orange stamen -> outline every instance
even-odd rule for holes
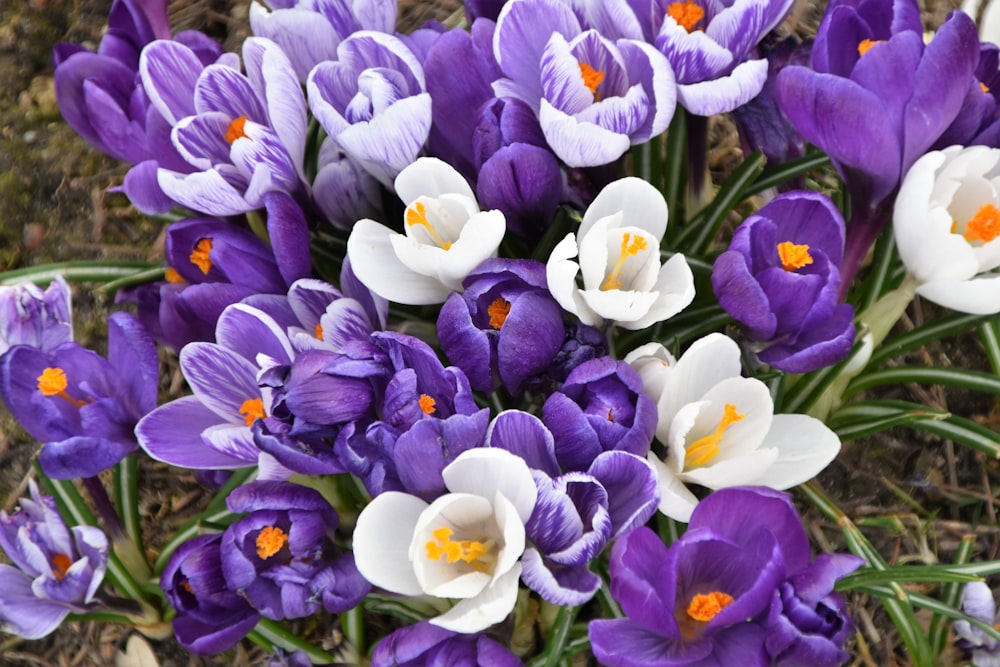
[[[247,138],[244,129],[247,118],[244,114],[235,119],[228,125],[226,133],[224,135],[226,142],[231,145],[238,139],[243,138]]]
[[[72,564],[70,557],[65,554],[60,553],[53,556],[50,561],[52,568],[52,572],[57,580],[62,580],[67,574],[68,570]]]
[[[436,412],[436,400],[426,394],[421,394],[418,402],[421,409],[424,413],[429,415]]]
[[[587,63],[580,62],[579,67],[584,84],[593,95],[597,96],[597,89],[601,84],[605,78],[605,74],[602,70],[597,70]]]
[[[604,291],[621,288],[624,282],[619,278],[628,257],[635,256],[640,252],[647,249],[648,245],[646,239],[640,236],[633,237],[631,233],[625,233],[623,236],[619,256],[612,270],[601,285],[600,289]]]
[[[746,415],[737,413],[736,408],[733,404],[725,403],[724,408],[724,413],[714,432],[697,440],[685,449],[685,467],[690,468],[696,467],[709,462],[720,452],[720,443],[724,433],[732,425],[744,419]]]
[[[314,334],[317,339],[323,340],[323,329],[322,324],[318,323],[315,327]]]
[[[511,310],[511,303],[501,297],[497,297],[489,306],[487,310],[489,317],[489,324],[493,329],[500,330]]]
[[[444,240],[434,229],[432,225],[427,218],[426,206],[421,202],[417,201],[406,209],[405,219],[408,226],[418,225],[423,226],[434,242],[446,251],[450,249],[452,243]]]
[[[69,395],[67,391],[68,382],[66,374],[63,369],[56,367],[49,367],[44,369],[41,375],[36,378],[38,390],[45,396],[49,397],[56,396],[65,400],[76,408],[80,408],[89,403],[89,401],[76,399]]]
[[[262,419],[266,417],[262,398],[258,397],[245,400],[241,405],[239,409],[239,413],[244,416],[245,423],[249,427],[258,419]]]
[[[481,560],[489,551],[488,543],[467,540],[453,541],[451,537],[454,531],[446,526],[435,529],[432,533],[435,539],[426,542],[425,547],[427,558],[434,561],[444,558],[446,563],[451,564],[460,561],[472,564],[478,569],[485,569],[486,564]]]
[[[213,242],[211,238],[203,238],[197,243],[195,248],[189,256],[189,260],[199,268],[203,274],[208,274],[213,265],[210,256],[210,252],[213,246]]]
[[[711,620],[726,607],[734,601],[733,597],[727,594],[717,591],[713,591],[706,594],[697,594],[693,596],[687,609],[687,613],[689,617],[697,621],[707,622]]]
[[[808,244],[797,245],[789,241],[778,244],[777,249],[783,269],[787,271],[793,271],[813,263]]]
[[[989,88],[986,84],[980,81],[979,84],[980,88],[983,93],[988,93],[990,89]]]
[[[704,17],[705,13],[704,9],[692,0],[678,0],[667,6],[667,14],[672,18],[689,33],[693,31],[697,25]]]
[[[177,284],[181,284],[186,282],[182,276],[172,267],[168,267],[165,272],[164,278],[167,282]]]
[[[988,243],[1000,236],[1000,210],[992,204],[988,203],[981,206],[966,226],[966,230],[963,236],[970,243],[978,241],[984,243]]]
[[[859,44],[857,48],[858,50],[859,56],[863,56],[876,44],[883,42],[885,40],[879,40],[863,39]]]
[[[257,554],[263,561],[278,553],[288,542],[288,534],[281,529],[275,526],[267,526],[259,532],[256,540]]]

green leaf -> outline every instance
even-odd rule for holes
[[[993,321],[989,321],[980,324],[978,328],[990,366],[994,375],[1000,376],[1000,323]]]
[[[931,322],[917,328],[905,334],[887,340],[875,350],[869,362],[868,367],[873,368],[888,360],[898,356],[904,352],[937,342],[946,337],[969,330],[983,323],[991,322],[997,315],[980,315],[954,314]]]
[[[945,617],[939,614],[934,614],[929,624],[928,635],[934,655],[939,656],[947,649],[949,624],[944,621]],[[958,608],[964,588],[964,584],[948,582],[942,585],[940,596],[941,602],[951,608]],[[975,548],[976,535],[965,535],[961,540],[955,554],[955,565],[962,565],[971,559]],[[1000,568],[1000,563],[993,562]]]
[[[744,194],[748,197],[760,193],[769,188],[777,186],[799,176],[803,176],[812,171],[826,167],[830,165],[830,159],[825,153],[817,151],[808,154],[801,158],[794,160],[766,169],[752,184],[748,186]]]
[[[926,566],[906,565],[890,566],[883,570],[866,569],[849,575],[837,582],[836,589],[840,591],[854,590],[866,586],[917,583],[967,583],[975,581],[982,581],[981,577],[961,572],[954,571],[950,565],[930,565]]]
[[[948,417],[948,413],[932,410],[926,406],[900,401],[885,401],[874,400],[852,402],[835,411],[828,420],[828,425],[844,440],[850,440],[873,434],[892,427],[902,425],[912,425],[921,421],[943,420]]]
[[[845,397],[872,387],[905,383],[935,384],[958,387],[977,392],[1000,395],[1000,376],[973,370],[952,368],[902,366],[868,372],[857,377],[847,387]]]
[[[995,640],[1000,641],[1000,631],[989,624],[970,616],[931,597],[907,590],[906,595],[907,600],[916,606],[929,610],[937,614],[953,620],[964,620],[975,626]],[[884,600],[896,594],[889,586],[867,586],[854,589],[858,591],[878,596]],[[932,665],[932,662],[917,662],[914,664],[925,665]]]
[[[164,269],[163,265],[140,261],[78,260],[74,261],[33,266],[0,273],[0,285],[13,285],[23,282],[32,282],[45,285],[58,276],[73,282],[100,282],[109,283],[113,281],[132,280],[138,275],[155,276],[162,273]]]

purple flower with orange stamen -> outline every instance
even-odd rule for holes
[[[372,667],[425,667],[444,664],[474,667],[523,667],[523,662],[497,641],[481,633],[466,634],[454,632],[425,621],[409,626],[403,627],[382,639],[376,647],[372,656]]]
[[[786,372],[801,373],[837,363],[848,355],[854,341],[853,306],[840,303],[838,294],[841,286],[840,266],[844,245],[844,222],[838,210],[826,195],[809,191],[795,191],[778,196],[745,221],[736,231],[728,250],[716,260],[712,275],[713,288],[721,306],[744,327],[749,338],[762,344],[758,357],[764,362]]]
[[[0,510],[0,547],[14,565],[0,564],[0,629],[27,639],[37,639],[52,633],[70,612],[84,613],[93,609],[96,595],[105,574],[109,552],[108,539],[100,529],[92,526],[67,527],[57,510],[54,498],[40,494],[36,483],[32,479],[29,483],[31,499],[20,499],[20,510],[11,515]]]
[[[38,461],[47,476],[57,479],[91,477],[119,462],[138,447],[133,431],[138,421],[155,407],[159,374],[156,349],[153,340],[133,316],[119,311],[108,318],[108,358],[103,357],[73,342],[65,342],[48,353],[26,345],[15,346],[0,358],[0,392],[8,408],[29,434],[44,443]]]

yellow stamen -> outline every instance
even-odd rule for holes
[[[51,558],[50,562],[52,566],[52,572],[57,580],[62,580],[67,574],[68,570],[72,564],[70,557],[66,554],[58,553]]]
[[[447,526],[435,529],[432,533],[435,539],[425,543],[425,548],[428,559],[436,561],[444,557],[446,563],[451,564],[460,561],[476,565],[486,565],[480,561],[489,552],[489,544],[483,542],[466,540],[458,541],[453,541],[451,537],[454,531]]]
[[[172,267],[167,267],[164,277],[167,282],[177,284],[181,284],[186,282],[182,276]]]
[[[271,557],[280,551],[288,542],[288,535],[281,528],[274,526],[267,526],[261,530],[256,539],[257,554],[261,559],[265,560]]]
[[[228,125],[226,133],[224,135],[226,142],[231,145],[238,139],[247,137],[244,131],[245,124],[247,120],[247,118],[244,114],[235,119]]]
[[[579,67],[584,84],[593,95],[598,96],[597,90],[605,78],[605,74],[603,71],[594,69],[592,66],[586,63],[580,62]]]
[[[323,341],[323,329],[322,324],[318,323],[315,327],[314,333],[316,338]]]
[[[787,271],[793,271],[814,263],[809,251],[809,244],[796,245],[790,241],[786,241],[778,244],[777,249],[782,266]]]
[[[711,620],[726,607],[734,601],[733,597],[727,594],[717,591],[712,591],[706,594],[697,594],[693,596],[687,609],[687,613],[689,617],[697,621],[707,622]]]
[[[697,25],[704,17],[704,9],[697,4],[694,0],[678,0],[667,6],[667,14],[672,18],[689,33],[693,31]]]
[[[501,297],[497,297],[489,306],[487,310],[489,317],[489,325],[496,330],[500,330],[511,310],[511,303]]]
[[[628,258],[636,255],[640,252],[647,249],[648,245],[646,239],[641,236],[637,236],[633,237],[631,233],[624,233],[622,240],[619,256],[612,270],[605,279],[600,288],[603,291],[622,288],[623,283],[620,279],[620,275]]]
[[[980,88],[983,93],[988,93],[990,89],[989,88],[986,84],[980,81],[979,84]]]
[[[198,267],[203,273],[207,275],[213,266],[210,256],[210,252],[212,248],[213,243],[211,238],[203,238],[197,242],[195,249],[191,253],[189,257],[190,261]]]
[[[863,39],[859,44],[857,48],[858,50],[859,56],[863,56],[875,45],[884,41],[885,40],[879,40]]]
[[[436,231],[428,220],[425,204],[418,201],[407,208],[405,218],[407,225],[413,226],[418,225],[424,226],[427,232],[434,241],[443,249],[448,251],[453,243],[444,240]]]
[[[733,404],[725,403],[724,408],[724,414],[714,432],[697,440],[685,449],[685,468],[691,468],[701,466],[711,461],[720,451],[719,444],[726,430],[732,425],[744,419],[746,415],[737,413],[736,408]]]
[[[992,204],[988,203],[981,206],[966,226],[966,230],[963,236],[969,243],[977,241],[984,243],[988,243],[1000,236],[1000,210]]]
[[[189,581],[190,580],[183,580],[179,586],[191,595],[195,595],[195,593]]]
[[[245,423],[249,427],[258,419],[263,419],[266,415],[261,397],[244,400],[239,409],[239,413],[244,416]]]
[[[89,401],[76,399],[69,395],[67,391],[68,382],[66,374],[63,369],[56,367],[49,367],[44,369],[41,375],[36,378],[38,390],[45,396],[50,397],[56,396],[65,400],[72,405],[77,408],[87,405]]]
[[[421,409],[424,413],[429,415],[436,412],[436,400],[426,394],[421,394],[418,401]]]

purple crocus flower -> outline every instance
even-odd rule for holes
[[[505,77],[493,83],[496,96],[520,98],[535,110],[545,137],[553,152],[570,167],[590,167],[611,163],[623,155],[631,145],[643,143],[666,129],[673,115],[677,93],[673,71],[665,57],[649,44],[635,39],[610,40],[596,30],[583,30],[571,7],[557,0],[514,0],[504,6],[497,21],[494,43],[495,58]]]
[[[955,644],[967,654],[971,653],[972,664],[984,667],[994,667],[1000,663],[1000,642],[966,620],[955,621],[953,628],[959,639]],[[979,581],[966,584],[962,597],[962,611],[970,617],[995,627],[998,620],[996,601],[988,583]]]
[[[655,402],[643,392],[641,377],[625,362],[606,357],[601,357],[580,364],[571,372],[560,390],[550,395],[543,406],[542,419],[555,438],[556,457],[561,467],[567,470],[587,470],[600,453],[613,450],[626,451],[644,458],[649,450],[657,420]]]
[[[777,98],[783,111],[800,135],[829,154],[850,195],[852,208],[842,268],[845,291],[871,245],[891,213],[892,201],[902,178],[917,159],[929,149],[957,118],[973,85],[978,86],[975,73],[980,54],[974,21],[962,12],[953,12],[925,46],[917,1],[870,0],[866,2],[836,1],[828,4],[812,49],[812,69],[793,65],[782,70],[777,79]]]
[[[559,351],[565,337],[562,310],[548,291],[544,265],[534,260],[491,259],[484,262],[464,280],[464,294],[452,293],[441,309],[437,325],[438,337],[449,360],[464,371],[474,389],[489,392],[500,382],[513,395],[519,392],[524,381],[546,369]]]
[[[0,286],[0,355],[11,347],[22,344],[37,348],[44,352],[50,352],[59,345],[73,339],[73,332],[71,308],[71,295],[69,287],[61,276],[57,276],[44,291],[31,282],[10,286]]]
[[[414,625],[399,629],[382,639],[376,647],[372,656],[372,667],[433,667],[439,665],[460,665],[464,667],[523,667],[523,662],[500,643],[480,633],[456,633],[423,620]]]
[[[51,633],[70,612],[85,613],[94,606],[96,594],[104,577],[109,553],[107,536],[99,529],[92,526],[67,527],[57,510],[54,499],[40,494],[36,483],[32,479],[29,483],[30,499],[20,499],[20,510],[11,515],[0,510],[0,547],[13,565],[0,563],[0,629],[27,639],[38,639]]]
[[[159,374],[156,349],[153,340],[132,315],[118,311],[108,318],[108,359],[73,342],[65,342],[48,353],[26,345],[15,346],[0,358],[0,392],[9,410],[30,435],[45,444],[39,455],[39,463],[47,476],[62,480],[93,476],[119,462],[138,447],[133,431],[138,421],[155,407]]]
[[[419,60],[401,40],[389,34],[366,30],[355,33],[337,45],[337,60],[320,63],[310,72],[307,83],[309,106],[319,123],[342,151],[387,187],[391,187],[396,175],[417,158],[427,138],[431,120],[431,100],[425,89],[424,72]]]
[[[736,231],[728,250],[716,259],[712,275],[713,288],[721,306],[744,326],[749,338],[763,345],[757,356],[764,362],[786,372],[803,373],[836,363],[848,356],[854,340],[853,306],[839,303],[841,280],[839,269],[844,245],[844,222],[838,210],[825,194],[808,191],[795,191],[780,195],[744,221]]]
[[[957,117],[932,146],[930,150],[941,150],[953,145],[971,146],[982,145],[993,147],[1000,145],[1000,48],[995,43],[980,43],[980,56],[975,72],[975,78],[972,82]]]
[[[224,531],[220,547],[222,569],[228,588],[245,598],[264,617],[274,620],[305,617],[321,610],[337,613],[354,608],[372,588],[356,569],[352,552],[342,553],[334,545],[334,535],[338,522],[337,513],[317,490],[291,483],[259,481],[237,488],[226,498],[230,511],[247,514]]]
[[[169,559],[161,575],[160,586],[177,613],[173,621],[174,635],[186,649],[199,654],[216,654],[232,648],[255,627],[261,616],[244,598],[228,588],[222,571],[221,554],[222,533],[198,536],[181,544]]]
[[[771,627],[772,606],[789,584],[801,592],[812,589],[804,598],[832,587],[832,582],[861,564],[862,560],[851,556],[820,559],[810,564],[809,542],[789,495],[759,487],[733,487],[714,492],[694,510],[687,532],[667,548],[653,531],[642,526],[614,544],[611,560],[611,589],[627,618],[592,621],[588,629],[596,658],[610,667],[737,664],[764,667],[794,658],[768,649],[768,642],[779,646],[789,630]],[[811,631],[799,626],[799,640],[808,644]],[[808,664],[833,665],[818,651],[810,655],[822,661]],[[823,639],[844,641],[837,632]]]

